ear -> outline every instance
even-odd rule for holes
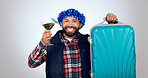
[[[63,23],[61,22],[60,24],[62,28],[63,24]]]
[[[62,22],[60,23],[61,25],[62,27]]]
[[[82,24],[83,23],[80,23],[80,27],[78,28],[81,28]]]

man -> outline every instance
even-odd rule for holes
[[[51,37],[51,31],[49,30],[45,30],[43,34],[42,40],[40,42],[30,55],[28,59],[28,63],[29,67],[34,68],[40,65],[44,62],[46,61],[46,78],[90,78],[90,72],[91,68],[90,59],[90,45],[88,41],[88,39],[89,35],[84,35],[79,32],[79,28],[80,29],[84,26],[85,22],[85,16],[76,10],[74,9],[69,9],[65,11],[63,11],[61,12],[58,17],[58,21],[60,25],[63,29],[58,31],[54,36],[55,37]],[[110,23],[117,23],[117,19],[116,15],[112,14],[113,13],[108,13],[104,20],[106,20]]]

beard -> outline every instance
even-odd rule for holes
[[[76,27],[72,26],[66,26],[63,28],[63,32],[69,37],[73,37],[75,34],[76,36],[79,30],[79,28],[77,29]],[[76,30],[73,32],[67,32],[66,29],[68,28],[74,28]]]

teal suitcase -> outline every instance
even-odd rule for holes
[[[91,28],[91,64],[92,64],[91,66],[92,70],[91,70],[93,78],[136,78],[136,62],[135,47],[135,43],[134,30],[130,25],[118,24],[107,24],[103,25],[98,25]]]

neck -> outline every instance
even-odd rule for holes
[[[73,39],[76,35],[75,35],[71,37],[67,36],[64,32],[63,35],[66,39],[67,38]]]

